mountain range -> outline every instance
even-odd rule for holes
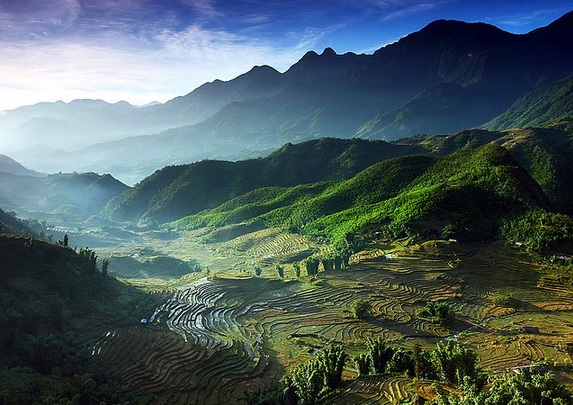
[[[358,137],[375,140],[392,140],[418,134],[443,134],[483,126],[495,129],[511,121],[497,116],[516,116],[508,108],[523,109],[529,97],[552,88],[567,86],[565,79],[573,73],[573,11],[546,26],[522,35],[511,34],[488,24],[439,20],[369,55],[348,53],[340,55],[328,47],[320,55],[311,50],[283,74],[268,66],[259,66],[232,80],[208,83],[183,96],[162,104],[139,108],[125,103],[108,104],[101,101],[79,100],[69,103],[43,103],[6,112],[0,117],[0,127],[5,152],[26,165],[45,172],[74,171],[110,172],[122,181],[132,184],[166,165],[184,164],[205,159],[238,159],[261,156],[289,142],[295,143],[323,137],[353,138]],[[565,110],[570,111],[565,91],[562,100]]]

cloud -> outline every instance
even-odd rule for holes
[[[5,3],[0,5],[0,32],[4,38],[9,37],[28,37],[44,36],[54,31],[64,31],[69,28],[75,23],[79,16],[81,11],[81,6],[78,0],[53,0],[49,2],[38,0],[31,0],[24,2],[13,2]]]
[[[184,0],[184,3],[198,12],[205,17],[215,17],[223,14],[217,10],[212,0]]]
[[[553,17],[557,10],[551,9],[543,9],[532,12],[521,14],[498,16],[486,18],[484,20],[495,25],[503,27],[505,26],[515,28],[525,27],[529,27],[533,24],[537,24],[540,19],[554,18]]]
[[[388,21],[394,19],[405,17],[410,15],[415,14],[421,13],[435,8],[435,4],[429,3],[420,3],[398,9],[389,13],[382,18],[382,21]]]
[[[68,38],[38,41],[34,40],[0,43],[3,53],[0,63],[0,86],[3,90],[0,110],[43,101],[70,100],[78,98],[103,99],[110,102],[124,100],[137,104],[143,104],[152,100],[164,101],[188,93],[203,83],[217,79],[229,80],[251,69],[253,65],[269,64],[280,70],[285,70],[302,55],[302,50],[322,36],[318,31],[309,30],[292,40],[292,47],[276,47],[255,37],[248,37],[222,30],[209,30],[197,25],[193,25],[180,32],[164,29],[151,41],[146,42],[128,35],[94,40],[78,38],[72,41]]]

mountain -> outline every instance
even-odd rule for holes
[[[13,174],[18,175],[38,177],[44,176],[44,175],[33,170],[28,169],[13,159],[8,156],[0,154],[0,172]]]
[[[215,81],[162,105],[139,108],[120,105],[109,124],[115,126],[112,132],[102,129],[91,137],[92,145],[65,154],[58,152],[32,155],[29,151],[10,154],[26,164],[34,161],[34,168],[55,170],[110,171],[122,179],[139,180],[160,167],[211,158],[235,160],[239,157],[256,157],[283,144],[325,137],[381,139],[392,140],[421,133],[428,134],[448,133],[479,126],[499,116],[521,97],[549,83],[569,77],[573,71],[573,11],[547,26],[522,35],[511,34],[488,24],[444,20],[434,21],[422,29],[378,50],[373,55],[337,54],[329,48],[320,54],[309,52],[282,74],[267,66],[258,67],[228,82]],[[34,126],[34,119],[29,118],[17,128],[22,131]],[[83,119],[91,129],[101,128],[90,124],[95,120]],[[61,136],[63,145],[70,142],[70,136]],[[101,142],[104,136],[113,138],[112,142]],[[12,111],[0,120],[9,120]],[[44,120],[42,127],[51,128]],[[44,138],[36,131],[36,138]],[[21,139],[13,135],[9,139]]]
[[[348,178],[372,164],[383,159],[422,151],[414,145],[393,145],[383,141],[373,142],[358,139],[346,140],[327,138],[294,145],[289,143],[267,157],[234,162],[224,161],[206,160],[188,165],[170,166],[158,171],[109,203],[103,212],[106,217],[119,221],[167,222],[208,208],[212,208],[227,200],[257,188],[271,186],[287,186]]]
[[[108,201],[126,191],[128,187],[108,174],[104,175],[93,173],[61,173],[53,174],[42,177],[4,173],[0,172],[0,204],[3,208],[23,213],[29,213],[34,212],[34,217],[43,216],[47,213],[63,216],[87,218],[92,215],[98,214]]]
[[[509,109],[486,124],[483,127],[487,129],[494,130],[523,127],[543,126],[552,122],[557,119],[568,116],[573,116],[573,75],[567,78],[556,82],[550,83],[531,92],[517,100]]]
[[[0,117],[0,128],[3,134],[4,149],[12,152],[22,161],[34,161],[40,157],[39,165],[44,164],[43,160],[61,160],[63,154],[103,142],[111,142],[131,136],[157,133],[169,129],[199,123],[230,103],[274,95],[289,82],[279,72],[268,66],[256,66],[248,72],[232,80],[225,82],[218,80],[203,85],[186,95],[171,100],[164,104],[154,104],[143,107],[136,107],[124,102],[112,104],[99,100],[76,100],[69,102],[41,103],[4,112]],[[44,146],[55,149],[53,157],[33,152]],[[74,166],[52,167],[48,166],[46,171],[73,170],[79,168]]]

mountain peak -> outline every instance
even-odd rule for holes
[[[337,56],[336,52],[330,47],[326,47],[320,56],[326,56],[330,57],[333,56]]]

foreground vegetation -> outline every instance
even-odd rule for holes
[[[30,237],[2,234],[0,238],[0,260],[2,267],[0,274],[0,301],[3,311],[0,321],[0,392],[5,404],[70,404],[74,403],[97,404],[104,402],[111,404],[135,403],[134,395],[122,389],[122,378],[109,367],[94,360],[92,353],[93,338],[105,327],[136,322],[132,312],[136,304],[153,307],[155,302],[107,276],[107,261],[98,266],[95,252],[88,248],[75,250],[67,246],[67,238],[55,244],[49,243]]]

